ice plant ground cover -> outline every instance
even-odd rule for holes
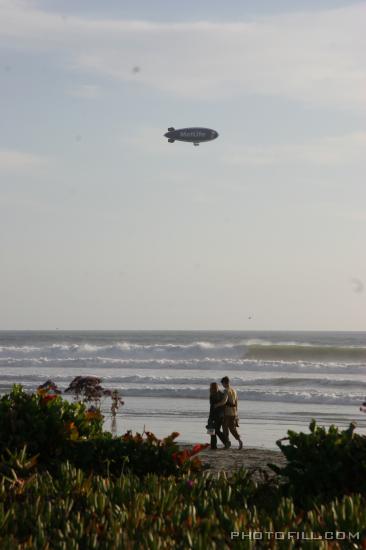
[[[87,474],[65,462],[55,477],[44,471],[36,474],[37,466],[35,461],[26,459],[19,452],[2,463],[0,490],[0,547],[6,549],[16,548],[27,549],[41,548],[72,549],[97,548],[105,549],[182,549],[193,548],[198,550],[240,548],[254,548],[250,540],[238,540],[233,544],[232,533],[302,533],[318,537],[345,532],[347,539],[333,542],[332,549],[362,548],[365,541],[363,528],[366,524],[366,497],[359,494],[339,498],[305,511],[297,508],[292,498],[283,497],[273,486],[268,488],[254,482],[245,471],[239,471],[229,478],[224,475],[213,477],[207,473],[183,473],[179,476],[166,476],[151,474],[141,477],[126,473],[118,477]],[[317,540],[299,545],[293,539],[258,543],[256,548],[331,548]]]
[[[240,534],[257,533],[283,533],[284,540],[257,540],[256,548],[364,548],[366,544],[366,489],[363,481],[366,477],[366,438],[355,434],[353,426],[343,432],[333,426],[328,430],[311,423],[309,434],[289,432],[288,440],[277,442],[287,459],[287,466],[277,469],[276,478],[263,477],[259,483],[243,468],[228,478],[224,473],[215,476],[204,470],[198,456],[202,446],[181,450],[175,442],[177,433],[160,440],[153,433],[135,434],[129,432],[117,438],[102,430],[102,418],[99,412],[81,403],[69,403],[59,395],[41,392],[28,394],[19,386],[0,400],[0,547],[6,549],[81,549],[88,548],[169,549],[254,548],[250,538],[241,538]],[[299,542],[291,533],[315,539]]]

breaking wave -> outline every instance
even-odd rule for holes
[[[240,373],[251,372],[295,373],[308,374],[322,374],[329,375],[334,374],[341,375],[362,374],[364,365],[359,362],[353,362],[345,363],[333,361],[329,362],[317,362],[298,360],[297,361],[223,358],[212,358],[208,357],[185,359],[162,358],[144,359],[116,358],[101,356],[80,356],[50,357],[45,356],[33,357],[22,357],[0,356],[0,367],[15,370],[30,367],[42,369],[61,368],[70,370],[98,368],[102,377],[104,371],[108,369],[129,370],[134,369],[160,370],[213,371],[231,371]]]
[[[241,400],[265,402],[303,403],[349,405],[357,405],[364,400],[366,381],[363,376],[366,363],[366,345],[364,335],[308,335],[303,333],[296,338],[291,332],[281,336],[262,333],[266,337],[250,338],[232,333],[211,335],[207,333],[160,334],[140,333],[130,336],[126,333],[116,334],[75,335],[66,333],[58,335],[39,334],[38,339],[29,334],[24,337],[0,335],[0,391],[7,390],[15,383],[22,383],[28,390],[33,390],[48,378],[52,378],[64,390],[74,376],[90,374],[101,376],[105,385],[120,389],[125,397],[197,398],[207,400],[209,383],[228,374]]]
[[[363,394],[358,393],[346,394],[339,392],[322,393],[315,391],[293,391],[289,392],[283,391],[272,391],[244,390],[237,388],[238,397],[240,401],[253,401],[298,403],[321,404],[327,404],[350,405],[357,406],[364,398]],[[137,387],[133,388],[124,388],[124,396],[159,397],[184,398],[194,398],[207,399],[207,389],[191,387],[175,388],[168,388],[148,387],[140,388]]]
[[[307,343],[283,342],[277,343],[263,342],[256,342],[248,343],[246,356],[249,358],[274,359],[291,360],[297,359],[310,360],[351,360],[366,361],[366,347],[362,346],[352,346],[318,345]]]
[[[279,377],[246,379],[238,377],[232,377],[232,383],[238,393],[239,400],[250,401],[299,403],[351,405],[356,406],[364,400],[364,392],[366,392],[366,381],[347,379],[332,379]],[[103,385],[121,390],[124,397],[147,397],[204,399],[208,400],[208,389],[212,378],[199,377],[195,378],[181,377],[134,375],[121,376],[115,374],[103,377]],[[19,376],[3,373],[1,377],[1,382],[0,386],[3,391],[9,390],[13,383],[22,383],[27,390],[34,391],[38,385],[45,381],[45,376],[40,373],[19,374]],[[63,391],[73,378],[64,374],[52,374],[53,379]]]
[[[268,377],[254,378],[230,377],[231,383],[235,388],[246,387],[295,387],[315,387],[336,388],[347,389],[345,388],[366,389],[366,381],[358,379],[303,377],[292,377],[280,376],[278,377]],[[188,377],[182,376],[178,377],[166,376],[150,376],[137,374],[133,375],[122,376],[107,374],[102,377],[104,383],[120,387],[127,387],[131,384],[164,386],[168,385],[172,387],[193,386],[200,386],[204,387],[207,395],[208,387],[212,381],[212,377]],[[45,380],[45,375],[41,372],[32,372],[28,373],[22,373],[18,375],[14,373],[1,373],[1,379],[4,381],[11,381],[14,383],[21,383],[26,382],[33,383],[35,387]],[[63,382],[66,387],[71,381],[73,377],[64,374],[54,373],[52,377],[58,384]],[[93,372],[88,374],[95,376],[95,369]]]
[[[113,359],[148,360],[156,359],[187,360],[195,359],[199,360],[206,359],[253,359],[293,361],[297,360],[318,361],[351,361],[366,362],[366,346],[346,345],[315,344],[303,342],[275,342],[257,339],[251,339],[238,342],[213,343],[206,341],[196,341],[188,343],[164,343],[142,344],[126,341],[105,345],[99,345],[92,343],[73,344],[62,343],[40,346],[0,346],[0,360],[4,358],[20,358],[70,359],[74,358],[85,359],[91,359],[98,357]]]

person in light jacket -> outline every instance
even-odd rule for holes
[[[237,393],[234,388],[230,387],[230,379],[226,376],[221,379],[221,382],[224,388],[224,394],[223,399],[216,403],[213,407],[218,408],[225,405],[224,413],[223,432],[225,443],[225,447],[229,448],[231,445],[229,438],[229,430],[233,436],[239,443],[239,450],[242,450],[243,444],[240,435],[237,429],[238,427],[238,402]]]

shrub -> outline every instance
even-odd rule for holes
[[[175,440],[179,434],[175,432],[163,439],[159,439],[153,434],[149,432],[133,434],[129,431],[120,437],[113,437],[107,433],[102,436],[93,439],[70,442],[67,453],[67,459],[76,466],[86,471],[90,471],[103,475],[110,474],[117,476],[124,472],[131,472],[140,476],[152,473],[163,475],[177,474],[186,471],[197,470],[201,468],[201,461],[196,457],[191,460],[204,446],[197,445],[190,449],[181,451]]]
[[[196,445],[192,449],[180,450],[175,440],[179,433],[174,433],[163,439],[159,439],[149,432],[133,435],[130,431],[120,437],[113,437],[111,433],[102,431],[103,417],[98,409],[93,408],[87,409],[83,403],[70,403],[58,395],[49,393],[48,389],[41,389],[35,394],[28,394],[19,386],[14,386],[12,392],[0,398],[0,455],[7,451],[11,454],[27,447],[27,456],[37,456],[39,466],[55,472],[66,459],[85,471],[98,473],[104,475],[108,474],[119,475],[123,472],[129,471],[141,476],[150,473],[168,475],[201,468],[201,462],[197,457],[193,458],[204,446]]]
[[[309,426],[310,434],[288,431],[288,437],[279,440],[277,444],[287,460],[286,466],[282,467],[271,465],[272,469],[284,479],[288,494],[293,496],[296,502],[303,505],[309,505],[315,497],[323,501],[340,495],[355,493],[366,494],[366,437],[354,433],[355,425],[351,423],[348,429],[342,431],[333,425],[328,428],[318,427],[314,419]],[[285,445],[283,441],[289,441]]]
[[[11,451],[20,450],[26,445],[30,454],[39,456],[39,462],[47,462],[62,455],[69,441],[85,438],[94,437],[102,433],[103,418],[99,411],[89,411],[85,405],[80,403],[70,403],[55,394],[51,394],[42,389],[35,394],[27,394],[20,385],[15,385],[11,393],[0,398],[0,454],[7,449]]]

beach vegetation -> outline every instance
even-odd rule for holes
[[[314,419],[310,424],[308,433],[288,431],[288,436],[278,441],[277,445],[286,458],[286,466],[270,465],[283,482],[282,489],[298,503],[304,506],[312,506],[315,500],[320,502],[344,495],[358,492],[366,495],[366,437],[355,432],[355,424],[351,423],[348,428],[343,430],[333,425],[328,428],[319,426]]]
[[[44,388],[34,393],[28,393],[19,385],[14,385],[12,391],[0,398],[0,455],[7,449],[11,451],[21,450],[26,444],[30,454],[39,456],[39,463],[48,463],[62,456],[69,441],[91,438],[103,434],[103,418],[99,411],[89,410],[85,404],[78,402],[71,403],[55,393],[51,393]]]
[[[208,473],[182,473],[180,477],[151,474],[141,477],[127,472],[118,477],[88,474],[67,462],[63,463],[56,477],[45,471],[37,472],[36,463],[29,465],[24,455],[17,458],[19,470],[11,475],[1,474],[0,491],[0,548],[20,548],[24,550],[38,548],[74,549],[85,548],[112,549],[194,549],[198,550],[240,548],[327,548],[318,540],[300,544],[298,540],[290,538],[302,533],[309,537],[320,537],[330,533],[336,538],[338,532],[346,534],[341,541],[334,540],[331,547],[335,549],[363,548],[365,533],[362,529],[366,524],[366,499],[364,495],[344,496],[305,511],[299,511],[291,497],[282,497],[271,513],[255,499],[257,483],[241,471],[229,477],[222,475],[212,476]],[[265,533],[283,533],[283,540],[259,540],[254,547],[250,538],[233,541],[232,533]]]
[[[84,471],[105,474],[119,475],[123,472],[129,471],[139,475],[154,473],[167,475],[189,470],[199,470],[202,465],[196,454],[205,446],[197,445],[190,449],[180,449],[175,440],[179,434],[175,432],[161,440],[150,432],[132,434],[131,430],[118,437],[103,429],[103,416],[98,408],[93,405],[88,407],[84,402],[70,402],[55,393],[50,393],[48,389],[43,388],[32,394],[25,392],[21,386],[15,385],[10,393],[0,398],[0,454],[21,451],[26,445],[28,456],[37,456],[37,466],[54,471],[64,462],[68,461]]]
[[[161,439],[150,432],[139,434],[128,432],[118,437],[103,430],[103,418],[98,408],[88,408],[87,403],[69,402],[49,388],[43,388],[34,394],[28,394],[21,386],[15,386],[10,394],[0,398],[0,548],[25,550],[124,549],[133,550],[184,549],[277,548],[329,548],[340,550],[366,547],[365,437],[355,434],[353,424],[346,430],[320,428],[313,420],[309,434],[288,431],[288,437],[277,443],[288,462],[284,467],[272,466],[276,476],[256,477],[245,469],[234,472],[214,475],[205,470],[197,455],[206,446],[198,444],[190,448],[180,448],[176,441],[178,432]],[[251,539],[249,533],[261,534],[261,538]]]
[[[84,471],[97,473],[103,475],[108,474],[117,476],[124,472],[132,472],[137,475],[142,476],[151,473],[155,473],[163,475],[180,474],[184,471],[201,470],[203,466],[197,455],[205,445],[196,445],[189,449],[181,450],[175,440],[179,435],[176,431],[166,438],[160,439],[150,432],[145,432],[141,434],[129,431],[119,437],[114,437],[106,431],[103,436],[84,440],[71,441],[67,449],[67,460]]]

